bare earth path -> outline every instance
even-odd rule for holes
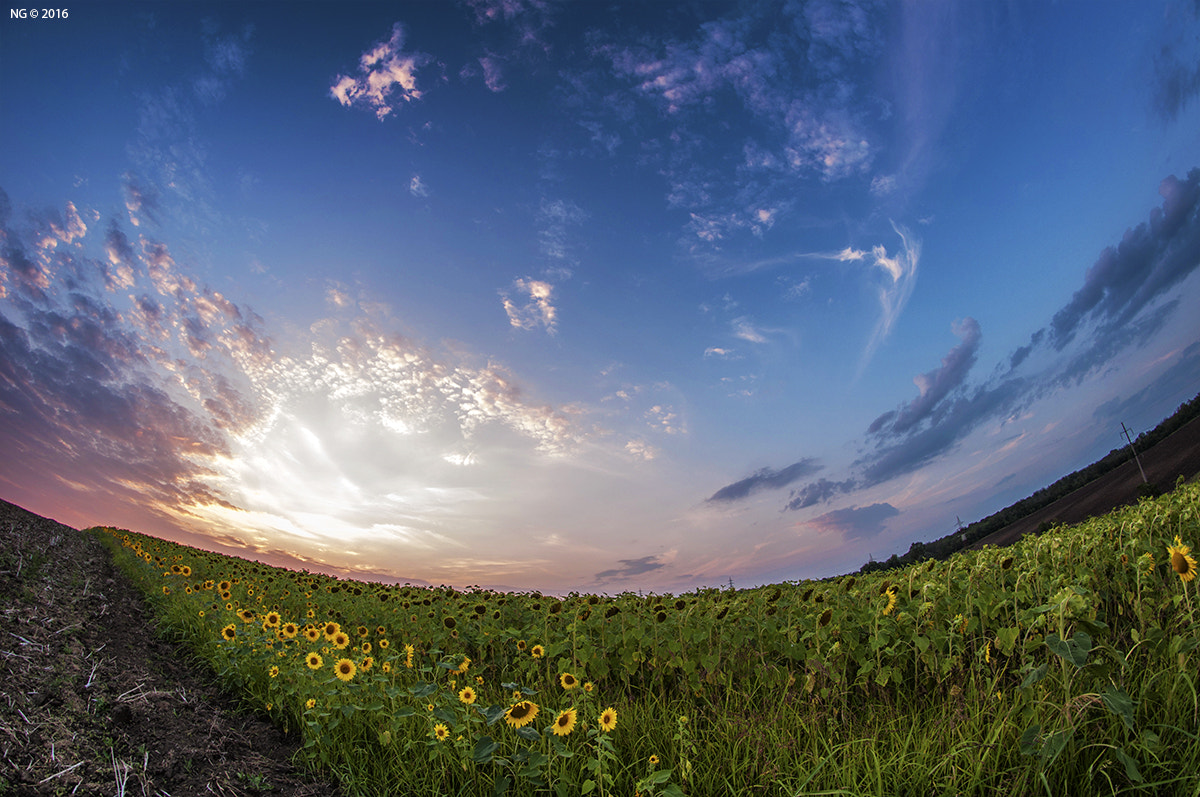
[[[1091,517],[1105,514],[1120,506],[1137,503],[1139,487],[1142,483],[1141,473],[1131,456],[1129,461],[1047,506],[985,537],[969,547],[976,550],[986,544],[998,547],[1010,545],[1025,535],[1036,531],[1044,521],[1053,525],[1079,523]],[[1147,480],[1164,493],[1174,488],[1176,479],[1181,476],[1190,481],[1200,475],[1200,418],[1195,418],[1148,450],[1139,453]]]
[[[138,795],[179,797],[264,794],[309,797],[340,794],[334,785],[313,780],[289,764],[298,740],[285,737],[265,720],[239,709],[205,670],[187,661],[182,652],[156,635],[140,596],[114,567],[101,544],[89,535],[0,501],[0,752],[0,795]]]

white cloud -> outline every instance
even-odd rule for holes
[[[517,304],[505,293],[501,294],[504,308],[511,326],[522,329],[534,329],[540,326],[550,333],[555,331],[557,311],[551,302],[553,287],[550,283],[530,278],[519,278],[514,281],[514,288],[527,298],[522,304]]]
[[[404,104],[421,98],[423,94],[417,86],[416,72],[432,59],[427,54],[403,52],[404,34],[403,28],[398,22],[393,28],[390,38],[363,54],[360,59],[358,78],[340,74],[330,89],[330,95],[344,106],[365,105],[373,109],[377,117],[382,120]]]
[[[752,323],[748,318],[742,317],[732,321],[733,330],[735,337],[754,343],[766,343],[767,339],[763,333],[756,327]]]
[[[901,248],[893,255],[888,255],[885,247],[878,245],[872,249],[873,265],[885,273],[886,277],[877,287],[881,315],[864,351],[860,367],[860,372],[870,360],[878,346],[887,338],[912,293],[916,279],[921,251],[921,242],[913,237],[907,229],[893,223],[893,228],[901,239]]]
[[[409,190],[412,195],[418,197],[427,197],[429,194],[428,186],[424,182],[419,174],[414,174],[410,181]]]

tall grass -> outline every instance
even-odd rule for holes
[[[1175,571],[1168,548],[1200,539],[1200,485],[1180,483],[1173,493],[1073,527],[1061,527],[1004,549],[986,549],[889,572],[739,590],[704,589],[680,595],[552,596],[370,584],[281,570],[114,529],[97,529],[121,567],[149,595],[164,628],[215,669],[249,706],[303,737],[302,764],[334,774],[350,794],[817,794],[1064,794],[1071,793],[1200,795],[1200,699],[1197,688],[1197,585]],[[1180,553],[1174,563],[1194,571],[1195,563]]]

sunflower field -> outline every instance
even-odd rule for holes
[[[279,569],[112,528],[92,528],[152,603],[161,627],[217,672],[233,694],[303,740],[300,764],[333,775],[350,795],[520,795],[1109,794],[1200,795],[1199,583],[1191,547],[1200,539],[1200,484],[1180,482],[1172,493],[1079,525],[1052,529],[1004,549],[988,548],[892,571],[747,589],[703,589],[679,595],[547,595],[376,584]]]

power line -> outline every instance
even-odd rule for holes
[[[1142,478],[1144,483],[1149,483],[1140,461],[1129,432],[1124,423],[1121,422],[1123,434],[1128,443],[1130,449],[1138,466]]]

